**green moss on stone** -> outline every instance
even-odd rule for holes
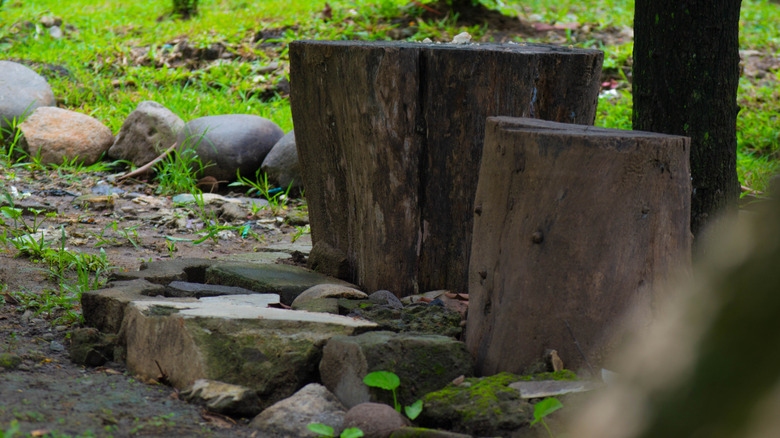
[[[17,368],[22,362],[22,358],[15,354],[9,353],[0,353],[0,368],[3,368],[7,370],[13,370]]]
[[[500,373],[494,376],[479,378],[468,378],[458,386],[450,385],[441,390],[429,394],[424,397],[424,408],[423,413],[424,425],[431,427],[444,427],[461,433],[482,434],[491,434],[501,430],[513,430],[530,422],[532,408],[529,403],[521,399],[519,392],[507,386],[512,383],[521,380],[521,377],[510,373]]]
[[[546,372],[520,376],[517,381],[536,381],[551,380],[570,381],[574,381],[579,380],[575,373],[569,370],[564,369],[564,370],[553,372]]]

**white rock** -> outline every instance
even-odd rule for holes
[[[452,41],[452,43],[457,44],[466,44],[471,42],[472,38],[472,36],[467,32],[462,32],[454,37]]]

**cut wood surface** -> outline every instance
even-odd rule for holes
[[[679,269],[690,269],[691,234],[689,228],[691,182],[689,168],[690,142],[689,138],[635,131],[615,130],[533,120],[534,119],[489,118],[477,192],[469,280],[470,301],[466,337],[467,345],[477,361],[478,373],[488,375],[502,371],[519,372],[542,358],[546,350],[555,349],[568,369],[599,367],[619,336],[621,319],[630,311],[631,319],[648,322],[663,295],[658,286]]]
[[[348,280],[370,291],[386,289],[400,296],[438,289],[466,292],[473,219],[473,205],[487,117],[498,115],[531,117],[581,124],[594,123],[603,55],[600,51],[531,44],[428,44],[405,42],[365,42],[297,41],[290,44],[291,72],[291,102],[298,151],[308,203],[314,246],[327,244],[345,255],[349,263]]]

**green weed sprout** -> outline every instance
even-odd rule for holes
[[[331,427],[321,423],[312,423],[307,425],[307,428],[313,432],[318,434],[318,437],[333,438],[334,436],[334,429]],[[348,428],[341,433],[339,437],[342,438],[356,438],[363,437],[364,435],[363,431],[358,428]]]
[[[551,397],[538,402],[534,407],[534,414],[533,412],[534,419],[531,423],[532,426],[538,422],[540,422],[545,428],[551,438],[555,438],[544,420],[545,417],[563,407],[562,403],[558,399]]]
[[[368,374],[364,377],[363,381],[367,386],[379,388],[392,391],[394,403],[394,406],[397,412],[401,413],[401,405],[397,400],[396,390],[400,385],[400,378],[394,373],[386,371],[377,371]],[[404,412],[409,419],[413,420],[418,417],[422,410],[423,404],[422,400],[418,400],[410,406],[404,406]]]

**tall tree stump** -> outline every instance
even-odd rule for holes
[[[691,184],[689,170],[690,139],[683,137],[643,132],[588,127],[535,120],[496,117],[488,119],[485,146],[475,201],[475,215],[469,277],[470,302],[466,338],[467,346],[476,359],[478,372],[487,376],[501,371],[518,372],[541,358],[549,348],[557,350],[567,368],[599,366],[619,336],[619,322],[630,310],[632,319],[648,320],[661,295],[658,286],[677,269],[690,267],[691,234],[689,230]]]
[[[306,192],[314,247],[310,259],[315,269],[324,266],[368,290],[388,289],[400,297],[432,289],[466,291],[474,202],[486,117],[496,115],[531,117],[582,124],[594,123],[603,55],[600,51],[531,44],[478,44],[471,45],[374,42],[297,41],[290,44],[292,94],[291,101],[299,158]]]

